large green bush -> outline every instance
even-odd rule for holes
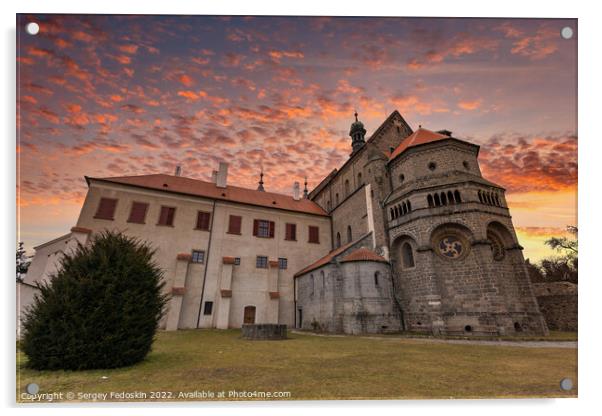
[[[40,293],[24,316],[22,348],[28,359],[28,365],[35,369],[61,369],[78,370],[98,368],[112,368],[131,365],[142,360],[150,350],[159,321],[162,317],[167,299],[163,293],[162,270],[153,262],[154,250],[146,243],[119,233],[107,231],[95,236],[90,245],[80,246],[72,253],[66,253],[61,260],[58,270],[47,283],[40,285]]]

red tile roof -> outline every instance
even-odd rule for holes
[[[393,151],[390,157],[390,161],[395,158],[406,150],[410,147],[451,138],[449,136],[431,131],[420,127],[419,129],[402,141],[398,147]]]
[[[332,261],[333,258],[342,253],[358,241],[353,241],[334,250],[330,252],[325,256],[319,259],[313,263],[298,272],[294,276],[296,277],[309,272],[325,265]]]
[[[328,215],[319,205],[308,199],[296,200],[291,196],[228,185],[226,188],[218,188],[215,183],[178,176],[162,174],[152,174],[150,175],[97,178],[86,177],[87,182],[94,180],[133,186],[173,193],[204,197],[220,200],[278,209],[293,211],[323,216]]]
[[[364,261],[369,261],[382,262],[387,263],[387,260],[373,251],[364,247],[362,247],[352,252],[339,261],[343,262]]]

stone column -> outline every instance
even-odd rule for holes
[[[269,260],[268,283],[268,299],[266,303],[267,307],[266,316],[266,323],[274,324],[278,324],[279,308],[279,301],[280,295],[278,289],[278,282],[279,264],[278,260]]]
[[[229,320],[232,292],[231,287],[233,267],[235,261],[235,257],[223,257],[222,262],[222,267],[220,279],[220,298],[217,312],[216,327],[219,329],[228,329],[229,325]]]
[[[182,253],[177,255],[173,284],[171,291],[171,299],[166,324],[166,330],[170,331],[179,329],[178,328],[183,297],[185,292],[185,285],[189,262],[191,261],[191,255],[187,253]]]

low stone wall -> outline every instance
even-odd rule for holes
[[[543,315],[550,330],[573,331],[577,331],[578,327],[578,310],[577,285],[567,282],[551,282],[549,283],[541,283],[533,284],[534,290],[540,310]]]
[[[243,324],[242,329],[242,335],[243,339],[258,340],[281,340],[287,338],[287,325],[281,324]]]

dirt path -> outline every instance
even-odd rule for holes
[[[463,340],[417,337],[401,337],[359,336],[359,338],[379,340],[390,341],[407,341],[429,343],[458,344],[463,345],[505,346],[510,347],[541,348],[558,348],[577,349],[577,341],[517,341],[495,340]],[[294,334],[327,337],[345,337],[350,335],[328,334],[320,334],[293,330],[290,332]]]

